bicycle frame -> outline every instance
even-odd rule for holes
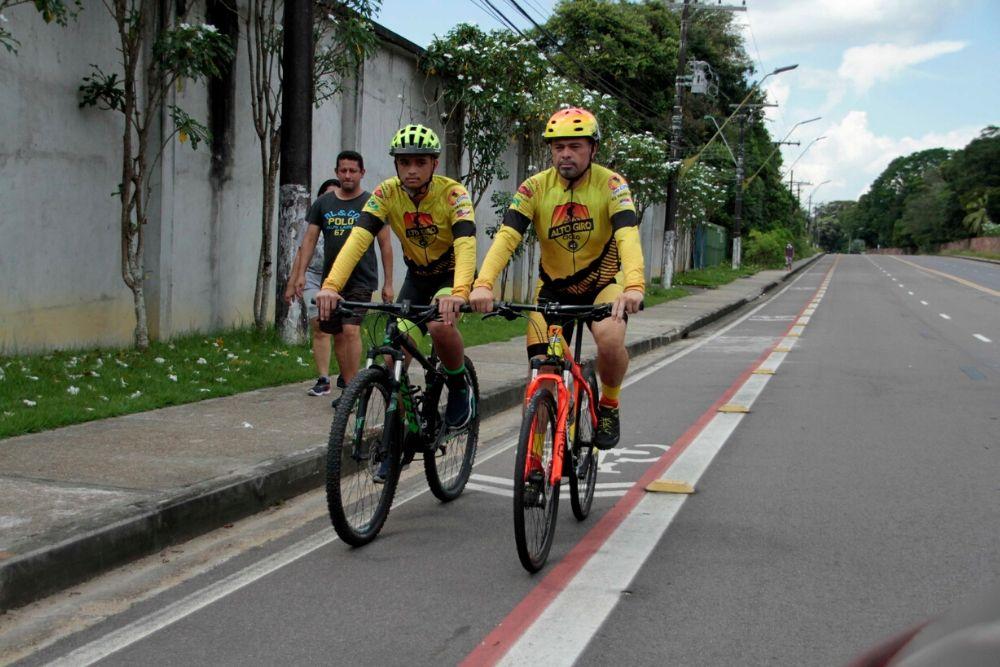
[[[597,425],[597,416],[593,398],[593,390],[583,376],[581,367],[576,361],[582,350],[582,326],[577,333],[574,349],[575,354],[570,353],[563,344],[562,326],[550,325],[548,330],[549,344],[547,356],[543,359],[533,359],[531,363],[532,376],[525,393],[525,404],[544,382],[553,382],[557,390],[557,426],[555,436],[552,470],[550,472],[550,484],[555,485],[562,480],[565,453],[568,447],[567,440],[567,428],[570,406],[578,404],[582,390],[588,394],[589,417],[595,429]],[[539,372],[543,366],[560,366],[562,370],[561,374]],[[567,386],[572,379],[572,392]],[[526,468],[524,472],[525,476],[531,471]]]

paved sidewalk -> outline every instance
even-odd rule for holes
[[[20,606],[123,563],[220,526],[323,484],[325,444],[332,412],[326,398],[307,398],[304,384],[300,383],[0,440],[0,610]],[[765,271],[726,286],[649,308],[629,321],[627,343],[632,356],[666,345],[754,300],[791,276],[783,271]],[[481,387],[481,416],[486,417],[516,405],[523,393],[526,362],[523,336],[510,341],[473,347],[467,352],[476,364]],[[796,262],[793,274],[816,260],[818,256]],[[584,346],[585,359],[593,355],[592,343]]]

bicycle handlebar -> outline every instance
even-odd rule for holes
[[[561,316],[576,319],[586,319],[598,321],[610,316],[613,304],[609,303],[582,305],[562,304],[550,302],[535,304],[520,304],[500,301],[494,303],[494,310],[484,315],[484,319],[494,316],[500,316],[512,321],[523,312],[539,312],[546,316]],[[639,310],[643,310],[645,305],[640,303]]]

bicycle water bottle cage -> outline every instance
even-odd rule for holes
[[[558,325],[549,325],[548,330],[548,347],[547,354],[552,357],[561,358],[563,357],[562,335],[562,326]]]

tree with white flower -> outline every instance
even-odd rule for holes
[[[115,23],[119,41],[120,71],[106,72],[94,64],[80,87],[80,107],[90,106],[119,113],[124,121],[122,140],[123,157],[118,190],[114,193],[120,200],[121,276],[133,294],[135,320],[134,342],[138,349],[147,349],[149,342],[144,286],[145,280],[144,245],[151,191],[150,180],[161,151],[176,138],[182,143],[189,141],[193,149],[210,137],[207,128],[170,100],[171,92],[177,84],[218,75],[220,63],[232,58],[233,52],[228,40],[209,25],[193,25],[184,22],[159,28],[154,5],[139,0],[110,0],[103,5]],[[173,127],[165,129],[154,145],[153,138],[159,130],[163,109],[169,114]],[[153,57],[143,56],[147,48]]]

